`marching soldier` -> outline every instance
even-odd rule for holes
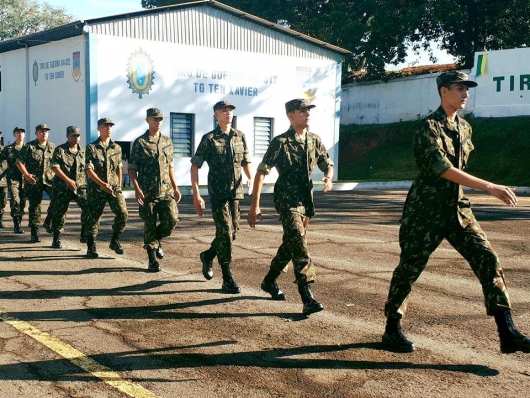
[[[22,174],[25,180],[25,184],[26,196],[29,202],[29,225],[31,229],[31,235],[30,242],[34,243],[41,241],[39,234],[39,228],[41,224],[41,202],[45,191],[52,202],[52,182],[55,175],[51,168],[51,160],[56,146],[48,140],[50,128],[45,124],[38,124],[35,129],[36,139],[23,146],[19,156],[16,161],[16,165]],[[49,208],[44,224],[47,231],[51,228],[51,212]]]
[[[19,156],[21,150],[24,145],[25,131],[24,127],[15,127],[13,131],[13,135],[15,139],[14,143],[7,146],[0,152],[0,162],[7,161],[7,171],[6,175],[7,179],[7,184],[10,195],[10,199],[11,217],[13,218],[14,226],[14,233],[19,234],[25,233],[24,232],[21,227],[22,218],[26,204],[26,198],[25,191],[23,188],[23,177],[16,165],[16,161]]]
[[[122,151],[120,146],[111,139],[112,131],[114,124],[110,118],[100,118],[98,124],[99,138],[87,146],[86,158],[88,183],[88,205],[90,212],[90,222],[87,233],[87,257],[98,258],[95,241],[99,231],[100,219],[107,202],[115,216],[112,228],[113,232],[109,247],[118,254],[124,253],[120,240],[121,235],[125,228],[128,217],[126,202],[122,192]]]
[[[244,198],[241,171],[243,170],[249,180],[251,179],[250,158],[244,133],[231,127],[235,106],[227,101],[220,101],[214,105],[213,109],[218,125],[214,130],[203,136],[195,154],[191,159],[191,177],[194,207],[198,215],[202,217],[205,203],[199,192],[199,183],[198,170],[205,161],[209,166],[208,179],[208,187],[216,231],[216,235],[209,249],[200,254],[200,258],[203,265],[203,276],[210,280],[213,276],[212,264],[213,260],[217,255],[223,276],[222,290],[227,293],[240,293],[240,288],[233,278],[231,269],[232,257],[232,243],[239,229],[240,210],[239,201]]]
[[[178,211],[177,204],[182,197],[176,182],[173,169],[173,147],[171,139],[160,132],[163,121],[163,112],[156,108],[149,108],[146,113],[146,120],[148,124],[148,130],[134,141],[129,164],[129,175],[135,190],[136,201],[139,205],[139,213],[144,222],[144,247],[147,251],[148,259],[148,271],[153,272],[160,272],[160,265],[156,258],[162,259],[164,255],[161,242],[164,237],[170,236],[178,221]],[[157,215],[160,223],[157,226]]]
[[[86,184],[85,165],[85,148],[80,147],[80,129],[76,126],[68,126],[66,132],[67,142],[59,146],[55,149],[51,163],[51,167],[57,177],[53,182],[53,210],[51,224],[53,235],[52,248],[61,248],[60,235],[64,228],[65,219],[68,208],[71,201],[75,201],[81,209],[81,241],[85,240],[84,233],[89,218],[88,214]]]
[[[324,193],[331,191],[334,172],[333,164],[319,136],[308,131],[310,111],[315,106],[305,99],[295,99],[285,103],[286,113],[291,125],[288,131],[274,138],[271,142],[257,170],[254,182],[252,202],[248,215],[248,222],[251,228],[255,228],[256,220],[262,220],[259,204],[264,178],[274,166],[278,171],[279,175],[274,188],[274,199],[275,207],[279,214],[283,229],[283,242],[272,261],[270,268],[261,285],[261,289],[270,294],[273,300],[286,300],[286,295],[278,288],[277,279],[291,260],[293,264],[296,284],[303,303],[303,314],[307,315],[324,310],[323,306],[313,296],[310,286],[315,280],[315,270],[307,248],[306,234],[310,218],[315,215],[313,197],[313,184],[310,176],[316,165],[324,174]]]

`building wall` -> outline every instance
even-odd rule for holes
[[[59,144],[66,141],[66,127],[70,125],[77,125],[84,130],[86,123],[86,118],[84,48],[84,40],[82,36],[41,45],[0,54],[0,63],[2,71],[2,89],[0,93],[1,127],[4,131],[11,131],[16,126],[26,127],[26,137],[28,141],[34,139],[35,126],[42,123],[47,124],[51,129],[49,141]],[[13,142],[12,134],[6,134],[6,143]],[[29,88],[26,79],[26,66],[29,71]],[[79,67],[74,73],[74,61]],[[26,112],[28,104],[30,110]]]
[[[521,48],[516,49],[482,52],[475,53],[475,67],[472,72],[478,84],[475,101],[474,114],[479,117],[503,117],[525,115],[530,115],[530,48]],[[479,59],[485,67],[482,71],[478,71]]]
[[[91,140],[97,137],[96,120],[101,117],[109,117],[116,123],[113,135],[115,140],[131,142],[146,131],[145,110],[154,107],[162,109],[166,117],[162,132],[169,136],[169,116],[171,112],[195,114],[194,150],[198,145],[201,137],[214,128],[212,106],[219,100],[229,100],[236,106],[237,128],[245,133],[252,154],[254,146],[254,117],[265,117],[274,118],[274,136],[286,131],[289,126],[285,113],[284,103],[290,99],[305,96],[314,97],[314,103],[318,106],[312,112],[311,130],[320,134],[333,159],[337,160],[338,122],[338,109],[340,90],[340,64],[331,60],[318,60],[208,48],[101,35],[89,34],[91,86],[90,107]],[[135,63],[139,59],[144,70],[151,68],[153,72],[152,85],[146,83],[142,89],[132,87],[130,72],[136,70]],[[174,159],[177,179],[187,185],[189,181],[190,157]],[[202,168],[200,178],[202,184],[206,182],[207,167]],[[254,171],[261,160],[261,155],[254,158]]]

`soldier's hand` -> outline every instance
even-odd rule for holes
[[[115,193],[113,187],[107,183],[105,183],[101,188],[103,191],[114,196],[115,196]]]
[[[326,193],[330,192],[332,188],[333,184],[332,179],[329,177],[325,177],[321,180],[323,181],[325,185],[324,186],[323,192]]]
[[[249,196],[252,195],[252,179],[247,179],[247,183],[246,186],[247,184],[248,194]]]
[[[196,213],[200,216],[202,216],[205,208],[205,203],[203,199],[200,195],[196,196],[194,194],[193,198],[193,202]]]
[[[247,216],[247,221],[250,227],[253,229],[255,228],[257,220],[262,221],[262,216],[260,208],[251,206],[249,210],[249,212]]]
[[[135,195],[137,203],[141,206],[143,206],[144,203],[143,200],[145,197],[142,190],[139,188],[137,189],[135,189]]]
[[[491,195],[497,198],[507,205],[511,207],[517,207],[518,199],[515,193],[515,188],[499,185],[495,185],[490,186],[489,192]]]
[[[29,184],[32,185],[36,184],[36,180],[34,175],[33,174],[29,174],[25,176],[24,177]]]
[[[68,187],[71,191],[76,192],[77,188],[77,186],[75,182],[76,181],[74,181],[70,179],[67,182]]]
[[[174,192],[174,198],[177,204],[180,202],[182,196],[179,190],[177,189],[175,189]]]

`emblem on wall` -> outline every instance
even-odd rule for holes
[[[38,70],[39,72],[39,67],[37,61],[35,60],[32,67],[32,72],[33,80],[35,84],[35,87],[38,80],[39,75]]]
[[[141,99],[143,95],[148,95],[152,87],[155,73],[152,61],[147,53],[140,48],[139,50],[131,54],[128,65],[127,72],[128,84],[133,93],[138,94],[139,99]]]
[[[81,75],[81,68],[80,51],[78,51],[73,53],[73,67],[72,76],[75,82],[79,82]]]

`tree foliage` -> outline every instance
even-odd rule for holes
[[[431,44],[437,42],[441,48],[457,58],[464,67],[472,67],[474,52],[526,46],[530,45],[530,0],[267,0],[221,0],[225,4],[273,22],[282,24],[300,32],[344,48],[353,53],[346,61],[345,70],[365,70],[372,76],[380,76],[384,73],[385,65],[403,62],[410,47],[417,51],[427,51],[434,60]],[[142,7],[149,8],[188,2],[190,0],[141,0]]]
[[[53,7],[46,3],[40,3],[36,0],[0,0],[0,41],[3,41],[35,33],[66,24],[73,21],[73,17],[67,14],[64,8]]]

